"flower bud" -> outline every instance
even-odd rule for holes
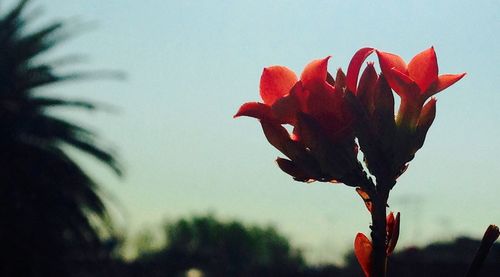
[[[393,212],[390,212],[390,213],[387,217],[386,227],[387,231],[387,243],[386,250],[387,256],[391,255],[397,243],[399,237],[400,223],[400,213],[398,212],[395,218]]]
[[[419,119],[415,136],[415,152],[423,146],[425,139],[427,133],[435,118],[436,114],[436,102],[437,102],[435,98],[431,98],[424,106],[422,109]]]
[[[356,92],[357,97],[366,111],[369,116],[373,113],[374,107],[376,85],[378,77],[374,67],[372,63],[368,63],[360,78],[359,86]]]
[[[343,92],[346,86],[346,76],[340,67],[337,71],[337,72],[335,80],[335,88],[337,92]]]

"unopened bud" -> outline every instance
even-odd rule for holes
[[[489,225],[483,237],[483,238],[482,242],[491,246],[499,237],[500,235],[500,231],[498,226],[494,225]]]
[[[337,92],[342,93],[346,86],[346,76],[340,67],[337,71],[337,72],[335,80],[335,88]]]
[[[357,96],[361,103],[365,108],[368,114],[373,114],[374,106],[376,86],[378,76],[372,63],[368,63],[360,78],[359,86],[356,92],[356,96]]]
[[[436,114],[436,104],[437,100],[435,98],[431,98],[423,107],[419,118],[415,136],[415,152],[423,146],[427,133],[435,118]]]

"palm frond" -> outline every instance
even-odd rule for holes
[[[71,107],[94,111],[94,110],[98,109],[98,105],[95,105],[97,104],[82,100],[71,100],[59,99],[44,97],[36,97],[31,99],[31,104],[35,107],[43,108],[44,109],[56,107]]]
[[[0,266],[0,276],[68,276],[78,267],[86,269],[96,266],[98,261],[109,258],[110,252],[105,246],[103,233],[114,234],[113,227],[97,184],[65,150],[69,146],[94,158],[114,171],[120,177],[122,169],[113,152],[102,146],[97,135],[89,129],[49,113],[52,108],[63,107],[95,111],[104,106],[86,101],[39,96],[35,93],[40,87],[58,84],[65,81],[84,80],[99,78],[122,78],[121,73],[114,71],[101,71],[60,73],[59,66],[75,61],[74,55],[49,61],[43,55],[73,34],[64,22],[56,22],[43,26],[33,31],[26,31],[32,17],[27,17],[22,13],[30,0],[21,0],[8,12],[0,17],[0,204],[0,218],[3,223],[0,233],[0,260],[9,267]]]

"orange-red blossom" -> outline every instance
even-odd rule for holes
[[[339,68],[335,79],[327,72],[327,64],[330,57],[314,60],[306,66],[299,79],[294,72],[284,66],[273,66],[264,69],[260,82],[260,96],[264,102],[251,102],[243,104],[235,116],[248,116],[260,119],[265,135],[269,142],[290,159],[277,158],[277,162],[281,169],[300,181],[311,181],[315,180],[335,182],[339,181],[349,185],[355,186],[362,169],[357,159],[357,146],[354,141],[353,124],[355,119],[345,98],[346,76]],[[290,124],[293,128],[293,133],[289,134],[282,124]],[[349,73],[347,78],[356,78],[359,71],[360,64],[357,72]]]
[[[414,56],[407,65],[402,58],[394,54],[376,50],[379,60],[381,69],[391,87],[401,98],[401,104],[397,116],[396,121],[398,125],[406,127],[414,131],[421,121],[430,120],[425,117],[435,112],[435,100],[431,99],[428,103],[424,105],[427,99],[450,86],[462,78],[466,73],[456,74],[450,74],[438,75],[438,67],[436,54],[433,47],[431,47]]]

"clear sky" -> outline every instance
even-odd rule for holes
[[[51,54],[82,53],[89,57],[80,69],[120,69],[128,74],[125,82],[105,81],[86,82],[50,88],[51,93],[108,103],[119,109],[116,113],[64,114],[94,129],[118,151],[126,168],[126,176],[121,180],[83,157],[82,162],[113,196],[122,215],[116,222],[129,233],[165,220],[211,211],[223,218],[237,218],[250,223],[274,224],[297,245],[303,247],[307,256],[314,261],[338,261],[351,246],[357,231],[368,232],[369,214],[352,188],[321,183],[304,184],[295,182],[275,165],[274,160],[280,153],[268,144],[256,120],[245,118],[234,120],[232,116],[243,102],[258,100],[258,84],[263,67],[276,64],[288,66],[299,73],[310,60],[332,55],[329,69],[346,68],[353,53],[361,47],[370,46],[399,54],[407,61],[415,54],[433,45],[436,50],[441,73],[469,73],[465,78],[438,96],[438,113],[425,144],[391,194],[391,210],[402,212],[400,246],[451,238],[460,234],[480,236],[489,223],[500,223],[500,182],[496,176],[500,169],[500,93],[494,84],[499,81],[500,1],[435,1],[177,1],[153,0],[135,1],[113,0],[34,0],[30,8],[42,7],[44,13],[33,27],[54,18],[91,23],[92,31],[86,32],[57,49]]]

